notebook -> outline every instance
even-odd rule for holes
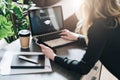
[[[48,45],[52,47],[55,47],[67,44],[73,42],[71,41],[65,40],[61,38],[60,37],[59,33],[60,33],[63,28],[64,30],[63,21],[63,15],[61,6],[55,6],[53,7],[45,7],[28,10],[29,19],[30,23],[31,32],[33,40],[38,44],[41,44],[38,42],[43,42]]]
[[[11,68],[14,69],[43,69],[45,66],[45,56],[43,55],[14,55],[12,61]]]

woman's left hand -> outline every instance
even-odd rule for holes
[[[46,54],[44,55],[54,61],[54,59],[56,55],[53,51],[53,50],[46,46],[42,44],[40,44],[40,46],[42,50],[43,54]]]

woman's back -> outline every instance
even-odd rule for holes
[[[104,45],[104,47],[101,51],[101,55],[100,60],[105,67],[117,77],[120,79],[120,73],[119,75],[120,71],[120,68],[119,70],[120,66],[120,62],[119,64],[120,58],[120,23],[118,22],[112,17],[113,18],[109,18],[104,20],[98,20],[95,25],[96,26],[93,26],[90,28],[94,27],[92,28],[95,29],[97,34],[99,34],[99,33],[100,29],[102,32],[100,34],[102,34],[102,36],[97,36],[100,38],[96,40],[100,40],[98,42],[102,40],[103,40],[103,44],[100,45]],[[95,34],[95,32],[91,34],[91,32],[90,34],[90,35]],[[105,44],[104,42],[105,40]],[[95,27],[97,28],[94,28]],[[91,30],[93,29],[90,29]],[[92,31],[89,31],[90,32]],[[96,46],[97,48],[97,45]]]

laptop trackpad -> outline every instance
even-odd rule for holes
[[[69,43],[74,42],[72,41],[67,40],[60,38],[56,39],[54,39],[49,41],[45,41],[44,43],[52,47],[56,47],[68,44]]]

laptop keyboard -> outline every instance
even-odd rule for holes
[[[42,36],[40,36],[36,38],[42,41],[46,41],[58,38],[60,38],[60,35],[59,35],[61,32],[62,31],[51,34]]]

